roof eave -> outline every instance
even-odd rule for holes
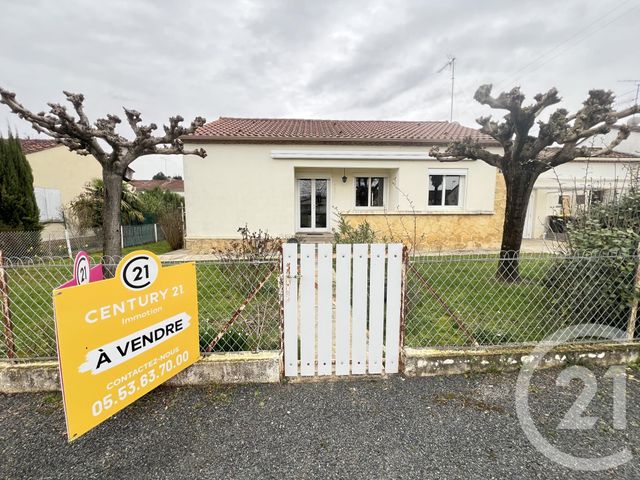
[[[259,144],[303,144],[344,145],[401,146],[417,146],[446,145],[457,140],[447,139],[430,139],[426,140],[412,139],[377,139],[331,138],[313,138],[279,137],[215,136],[201,135],[187,135],[180,138],[185,143],[217,143],[230,144],[234,143]],[[479,145],[492,146],[499,146],[498,142],[491,140],[478,140]]]
[[[640,161],[640,157],[632,154],[627,155],[629,156],[611,157],[577,157],[572,161],[585,162],[608,162],[606,163],[617,162],[623,163],[626,162],[636,162]]]

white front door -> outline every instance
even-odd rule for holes
[[[329,220],[329,198],[330,180],[326,178],[299,178],[297,181],[297,227],[299,231],[327,231],[330,229]]]

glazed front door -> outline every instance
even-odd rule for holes
[[[301,178],[297,180],[298,184],[298,227],[300,231],[326,231],[329,229],[328,206],[329,179],[313,178],[307,179]]]

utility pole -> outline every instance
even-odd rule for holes
[[[452,55],[448,55],[448,60],[436,73],[441,73],[445,68],[450,67],[451,77],[451,90],[450,111],[450,122],[452,122],[453,118],[454,93],[455,69],[455,64],[456,58]]]

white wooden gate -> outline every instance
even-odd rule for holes
[[[399,366],[401,317],[403,293],[403,248],[401,244],[337,244],[334,255],[332,244],[284,244],[282,260],[282,280],[284,376],[299,376],[397,373]]]

